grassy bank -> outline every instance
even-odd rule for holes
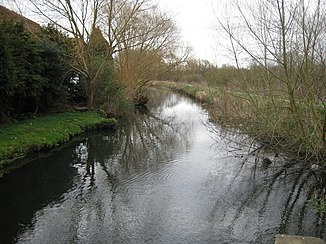
[[[31,153],[45,149],[49,149],[68,141],[75,135],[77,135],[87,130],[109,127],[114,125],[117,123],[115,119],[107,119],[94,112],[68,112],[59,114],[52,115],[25,120],[14,124],[0,125],[0,176],[2,175],[8,165],[15,159],[23,157]]]

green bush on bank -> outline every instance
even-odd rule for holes
[[[56,110],[67,104],[80,103],[84,93],[81,86],[82,82],[72,82],[76,72],[71,69],[70,64],[71,49],[68,45],[69,38],[54,28],[50,26],[42,28],[40,32],[35,35],[29,32],[21,22],[16,22],[0,21],[0,92],[0,123],[6,123],[13,120],[25,118],[27,114],[41,112],[47,112],[50,110]]]
[[[0,175],[2,174],[5,166],[7,164],[12,160],[26,155],[32,152],[39,151],[43,149],[48,149],[63,143],[67,142],[70,138],[87,130],[99,128],[103,128],[113,126],[118,122],[114,119],[107,119],[95,112],[65,112],[67,113],[55,114],[21,121],[14,124],[0,125]]]

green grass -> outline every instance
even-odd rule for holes
[[[1,176],[5,168],[12,160],[23,157],[33,152],[52,148],[56,146],[69,141],[73,136],[81,133],[87,130],[112,126],[118,122],[114,119],[107,119],[94,112],[69,112],[58,114],[45,116],[18,122],[14,124],[0,125],[0,176]]]

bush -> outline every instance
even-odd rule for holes
[[[68,49],[54,38],[50,38],[50,34],[45,31],[37,39],[25,30],[23,23],[0,22],[0,80],[1,84],[0,91],[0,103],[1,109],[0,118],[0,122],[7,122],[8,118],[19,119],[26,117],[26,114],[35,113],[39,111],[45,112],[50,108],[55,107],[59,107],[67,102],[69,95],[69,86],[71,78],[69,71],[69,61],[67,53]]]

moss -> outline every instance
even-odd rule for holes
[[[33,119],[24,120],[14,124],[0,125],[0,175],[2,175],[7,165],[15,159],[23,157],[31,153],[45,149],[51,148],[69,141],[72,137],[81,133],[87,130],[112,127],[118,123],[115,119],[107,119],[95,112],[69,112],[58,114],[40,117]]]

